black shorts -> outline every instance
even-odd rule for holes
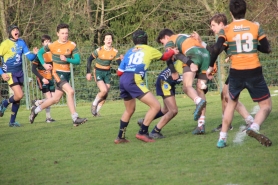
[[[225,82],[225,84],[228,85],[229,83],[229,74]]]
[[[52,79],[47,81],[49,81],[49,84],[44,84],[41,79],[37,78],[37,83],[39,88],[42,92],[43,93],[51,92],[55,92],[55,87],[54,80]]]
[[[230,75],[229,80],[229,94],[232,100],[233,99],[234,100],[238,98],[240,94],[241,91],[246,88],[248,90],[251,97],[254,102],[259,102],[267,99],[270,97],[270,93],[266,83],[262,74],[257,76],[249,77],[250,78],[232,77]]]

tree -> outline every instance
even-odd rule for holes
[[[0,1],[0,16],[1,22],[0,26],[1,30],[1,34],[2,40],[8,36],[7,33],[7,27],[6,18],[5,11],[6,13],[5,8],[5,6],[4,1]]]

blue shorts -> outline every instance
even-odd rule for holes
[[[165,97],[170,96],[174,96],[175,94],[175,85],[172,84],[172,85],[166,81],[160,78],[157,78],[156,85],[155,83],[156,89],[156,94],[159,96]]]
[[[149,90],[146,86],[144,81],[141,76],[141,75],[133,73],[124,72],[122,76],[120,78],[120,97],[126,99],[130,99],[137,98],[149,92]]]
[[[10,73],[6,73],[8,74],[10,78],[7,82],[10,87],[17,85],[23,86],[24,80],[24,76],[23,71],[18,71],[20,72]]]
[[[270,97],[270,93],[266,83],[262,74],[257,76],[246,78],[241,78],[239,77],[237,78],[229,76],[229,94],[232,100],[233,99],[234,100],[238,98],[240,94],[241,91],[246,88],[248,90],[251,97],[254,102],[259,102],[267,99]]]

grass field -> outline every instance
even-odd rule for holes
[[[119,127],[119,121],[124,109],[122,101],[108,101],[101,111],[102,117],[95,118],[90,115],[90,104],[78,104],[77,109],[80,116],[88,118],[88,122],[79,127],[73,127],[71,118],[67,107],[52,107],[52,117],[58,121],[54,123],[45,123],[45,113],[41,112],[36,119],[34,124],[30,124],[28,120],[29,112],[22,107],[17,119],[23,126],[19,128],[8,128],[9,116],[9,110],[0,120],[0,185],[60,185],[64,184],[85,185],[97,184],[114,185],[174,184],[203,185],[271,185],[278,184],[277,171],[278,161],[277,157],[278,151],[278,129],[277,125],[278,111],[278,96],[275,96],[275,88],[271,88],[273,109],[270,115],[261,128],[261,132],[267,135],[272,140],[273,144],[269,149],[261,145],[254,139],[246,136],[243,142],[233,142],[241,125],[246,122],[236,112],[233,122],[234,129],[229,132],[228,147],[221,149],[216,148],[219,133],[211,133],[211,130],[221,122],[221,106],[219,93],[213,92],[208,93],[207,98],[206,134],[197,136],[190,134],[196,125],[193,119],[193,112],[195,107],[189,99],[183,95],[178,95],[177,100],[179,108],[179,114],[161,131],[167,138],[151,143],[144,143],[136,139],[135,135],[139,129],[136,123],[138,119],[143,117],[148,107],[138,102],[136,111],[127,129],[126,135],[131,143],[116,146],[113,142],[117,135]],[[252,102],[247,91],[243,91],[240,99],[250,111],[256,104]],[[155,120],[151,125],[150,131],[159,120]]]

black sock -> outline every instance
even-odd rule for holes
[[[148,127],[150,126],[145,126],[143,123],[139,131],[139,134],[147,134],[148,132]]]
[[[19,107],[20,107],[20,101],[17,101],[13,102],[11,110],[12,110],[11,118],[10,119],[10,123],[15,123],[15,121]]]
[[[120,127],[118,137],[121,139],[125,138],[125,134],[126,130],[127,127],[129,122],[123,122],[121,119],[120,122]]]
[[[163,116],[164,115],[161,110],[156,114],[156,117],[155,115],[154,120]]]
[[[157,126],[157,125],[153,128],[152,133],[160,133],[161,129],[158,129]]]

